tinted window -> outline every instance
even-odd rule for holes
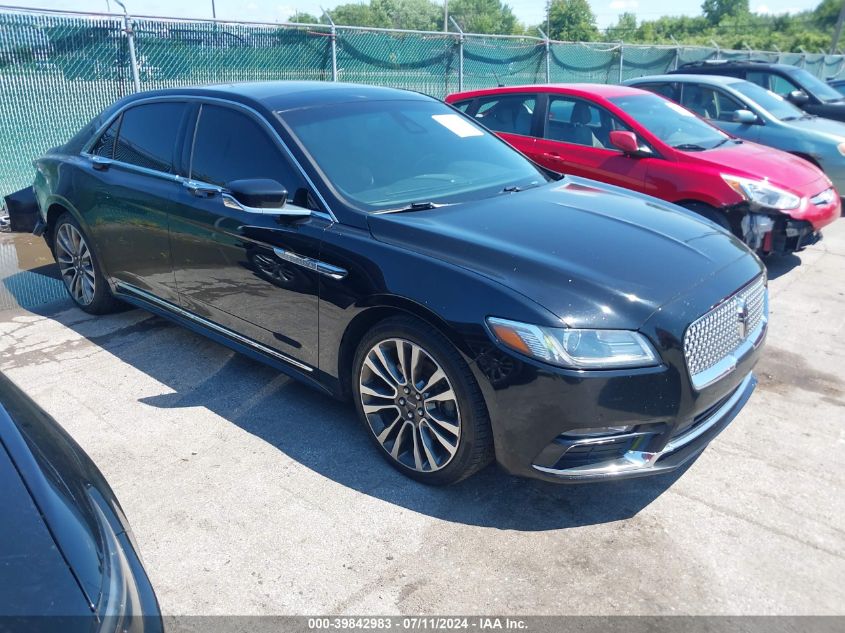
[[[123,113],[114,154],[116,160],[167,173],[175,173],[174,160],[177,134],[186,108],[185,104],[169,102],[148,104],[132,107]]]
[[[457,102],[452,104],[452,106],[463,112],[466,112],[471,104],[472,104],[472,100],[465,100],[467,101]]]
[[[514,96],[496,97],[481,99],[475,117],[481,123],[490,129],[500,132],[527,136],[531,135],[532,119],[535,108],[536,100],[533,95],[516,95]]]
[[[786,70],[792,79],[799,83],[801,89],[823,102],[830,102],[841,101],[841,96],[834,89],[814,75],[803,69],[795,67]]]
[[[109,158],[113,158],[114,154],[114,148],[120,120],[120,117],[117,117],[102,134],[92,147],[90,151],[91,154],[97,155]]]
[[[442,103],[430,99],[389,101],[365,101],[291,110],[278,114],[307,153],[315,166],[342,197],[352,205],[367,211],[386,210],[404,207],[414,202],[454,203],[499,195],[507,187],[524,188],[545,183],[547,177],[520,154],[484,129]]]
[[[296,194],[304,188],[300,178],[265,128],[251,117],[231,108],[204,104],[201,110],[192,154],[191,177],[197,180],[222,186],[234,180],[249,178],[266,178],[276,180],[290,192],[297,204],[302,204]]]
[[[674,83],[666,83],[660,84],[654,83],[652,84],[638,84],[634,87],[641,89],[645,89],[665,97],[673,101],[679,101],[679,95],[678,84]]]
[[[582,100],[569,97],[550,97],[549,106],[544,138],[597,148],[607,148],[612,149],[609,138],[610,132],[614,130],[630,130],[627,126],[604,109]]]
[[[733,121],[733,115],[735,111],[745,109],[741,103],[718,90],[697,84],[684,84],[682,96],[680,103],[703,118],[711,120],[729,122]]]

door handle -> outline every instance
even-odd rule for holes
[[[198,197],[207,198],[218,194],[222,192],[222,188],[218,186],[191,180],[183,180],[182,184],[189,192]]]
[[[547,157],[552,158],[559,160],[565,160],[556,152],[544,152],[543,156]]]

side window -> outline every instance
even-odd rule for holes
[[[123,113],[113,157],[119,161],[167,173],[176,173],[174,162],[177,135],[186,107],[184,103],[173,102],[147,104],[131,107]]]
[[[715,90],[708,87],[696,84],[685,84],[683,88],[680,103],[685,107],[699,116],[706,119],[716,119],[718,115],[717,95]]]
[[[548,139],[597,148],[607,148],[612,149],[609,138],[610,132],[614,130],[630,130],[627,126],[604,109],[581,100],[568,97],[561,97],[551,96],[549,102],[549,107],[544,136]]]
[[[472,99],[464,101],[458,102],[451,104],[455,108],[463,112],[467,112],[467,111],[472,103]]]
[[[289,191],[295,204],[306,207],[307,190],[301,178],[270,136],[267,130],[251,117],[232,108],[203,104],[199,115],[193,147],[190,177],[199,181],[224,186],[230,181],[247,178],[264,178],[276,180]]]
[[[720,91],[716,91],[716,102],[717,110],[716,119],[720,121],[731,122],[734,120],[734,114],[736,111],[745,109],[744,105],[735,99]]]
[[[656,83],[652,84],[639,84],[634,87],[638,88],[648,90],[678,103],[680,96],[678,86],[676,83],[661,83],[659,84]]]
[[[490,129],[498,132],[531,136],[532,120],[536,105],[536,97],[532,95],[508,95],[484,98],[480,100],[478,109],[474,118]]]
[[[114,158],[114,148],[121,118],[119,115],[101,135],[93,145],[90,151],[91,154],[110,158]]]
[[[771,85],[770,90],[775,93],[785,98],[790,93],[796,90],[801,90],[800,87],[785,77],[778,75],[771,75]]]

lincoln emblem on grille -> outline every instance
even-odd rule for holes
[[[747,302],[744,298],[737,298],[738,331],[740,339],[745,339],[747,334],[748,326],[749,314]]]

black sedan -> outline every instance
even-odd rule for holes
[[[106,480],[81,448],[56,422],[4,376],[0,375],[0,558],[0,629],[13,632],[76,633],[160,633],[163,629],[156,598],[141,563],[125,515]]]
[[[457,110],[421,94],[377,87],[304,82],[243,84],[150,92],[125,98],[103,112],[71,140],[38,159],[35,186],[44,232],[73,300],[88,313],[105,313],[122,300],[172,319],[338,397],[351,399],[379,452],[403,473],[433,485],[456,482],[496,460],[512,473],[558,481],[580,481],[655,473],[673,469],[698,454],[735,416],[755,388],[751,371],[766,332],[767,292],[763,265],[745,246],[708,221],[659,200],[590,181],[545,172]]]

